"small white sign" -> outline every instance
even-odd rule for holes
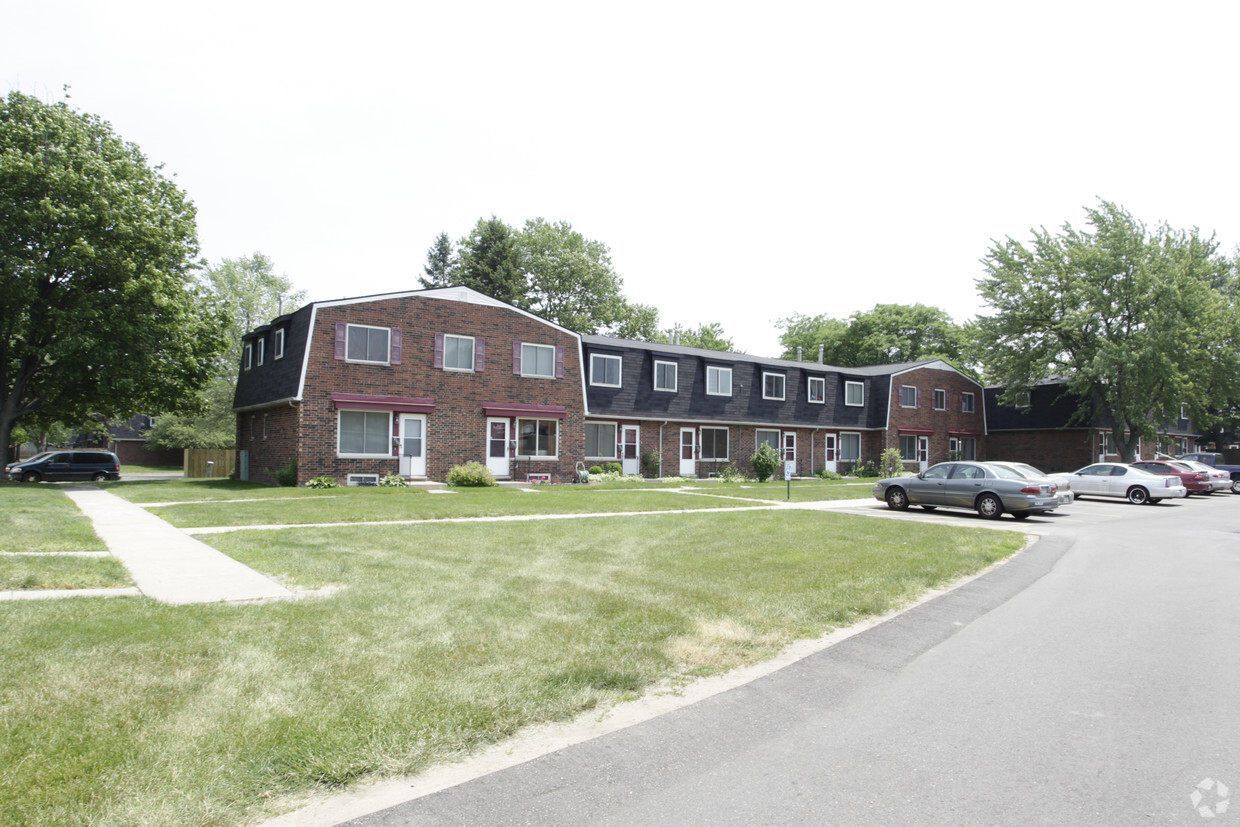
[[[790,460],[785,462],[784,473],[784,479],[787,481],[791,481],[794,471],[795,462]]]

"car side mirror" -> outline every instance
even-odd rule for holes
[[[925,473],[924,471],[917,473],[917,478],[923,480],[925,479]]]

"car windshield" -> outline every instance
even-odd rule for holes
[[[37,454],[24,460],[21,460],[22,463],[26,463],[41,460],[50,456],[55,452],[45,451]]]

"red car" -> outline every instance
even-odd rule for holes
[[[1131,464],[1131,466],[1145,470],[1155,474],[1175,476],[1179,477],[1187,492],[1187,496],[1195,493],[1200,494],[1207,494],[1212,492],[1212,483],[1207,472],[1189,469],[1177,463],[1162,461],[1140,461]]]

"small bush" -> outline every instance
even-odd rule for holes
[[[603,473],[603,469],[600,465],[595,465],[590,467],[588,472],[592,477],[600,475]]]
[[[380,478],[377,486],[384,487],[405,487],[407,484],[403,477],[396,473],[389,472]]]
[[[291,487],[296,485],[297,479],[297,466],[295,457],[286,468],[274,472],[270,472],[280,486]]]
[[[729,463],[721,468],[718,473],[718,477],[725,482],[737,482],[745,480],[745,476],[741,470],[733,463]]]
[[[839,480],[843,479],[842,475],[836,472],[831,471],[825,468],[817,470],[816,475],[817,477],[824,480]]]
[[[641,462],[641,466],[645,474],[650,477],[657,477],[660,471],[662,458],[661,451],[657,450],[653,450],[642,455]]]
[[[493,487],[498,485],[493,475],[485,466],[478,462],[473,461],[450,468],[446,480],[448,485],[462,487]]]
[[[317,476],[306,482],[306,488],[319,489],[331,489],[339,487],[337,481],[332,476]]]
[[[606,472],[611,473],[622,474],[624,470],[620,462],[609,462],[604,465],[603,470]]]
[[[877,477],[881,476],[877,467],[872,461],[864,460],[855,462],[851,470],[851,474],[856,477]]]
[[[764,482],[773,475],[780,466],[782,462],[779,452],[768,443],[763,442],[749,461],[759,482]]]
[[[880,471],[883,476],[888,477],[893,477],[900,476],[904,470],[903,461],[899,448],[889,447],[884,450],[880,457]]]

